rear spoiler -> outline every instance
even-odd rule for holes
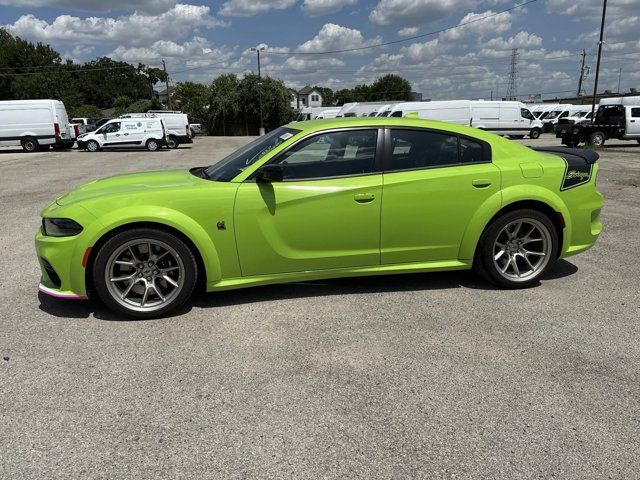
[[[534,151],[542,152],[551,153],[559,155],[566,159],[567,155],[581,158],[588,164],[594,164],[599,158],[599,154],[592,150],[576,148],[562,147],[531,147]]]
[[[588,183],[591,179],[593,170],[593,164],[599,159],[599,154],[592,150],[564,147],[543,147],[539,148],[533,148],[533,150],[544,153],[549,153],[557,155],[565,161],[566,167],[560,189],[562,191]]]

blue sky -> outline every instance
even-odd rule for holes
[[[104,55],[120,60],[158,65],[164,57],[173,81],[209,82],[220,73],[257,71],[256,55],[247,49],[260,45],[265,47],[261,70],[295,88],[314,83],[336,89],[371,82],[385,73],[398,73],[408,78],[415,90],[433,99],[480,98],[505,94],[511,48],[517,48],[520,55],[518,95],[541,93],[546,97],[568,95],[576,89],[580,65],[579,52],[585,49],[592,74],[587,77],[586,88],[592,88],[597,36],[602,0],[538,0],[521,8],[495,15],[525,0],[237,0],[184,3],[168,0],[94,2],[89,0],[0,0],[0,25],[24,39],[49,43],[66,57],[82,62]],[[609,0],[601,81],[602,89],[618,90],[619,69],[622,68],[621,91],[640,86],[640,0]],[[415,39],[409,38],[460,24],[448,31]],[[321,54],[316,53],[348,49],[360,49],[352,52]],[[375,45],[399,39],[403,42],[381,47]]]

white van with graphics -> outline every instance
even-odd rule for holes
[[[167,133],[163,118],[122,118],[110,120],[97,130],[80,135],[77,140],[79,148],[83,148],[91,152],[95,152],[102,149],[115,148],[146,148],[150,151],[157,151],[167,143]]]
[[[393,117],[402,117],[410,113],[417,113],[418,118],[448,122],[475,127],[495,134],[522,137],[526,135],[534,139],[539,137],[542,131],[542,123],[535,118],[524,103],[515,101],[484,101],[456,100],[452,101],[411,102],[396,104],[391,110],[388,116]]]
[[[72,148],[74,141],[70,129],[68,116],[64,105],[61,101],[50,99],[42,100],[24,100],[0,101],[0,145],[7,146],[21,146],[25,152],[33,152],[46,149],[52,146],[56,148]]]
[[[187,115],[179,111],[151,110],[145,113],[128,113],[123,115],[119,118],[163,118],[168,135],[167,140],[167,146],[172,149],[177,148],[180,144],[193,143],[192,137],[192,133]]]

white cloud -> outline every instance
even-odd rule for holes
[[[219,14],[227,16],[251,16],[271,10],[280,10],[288,8],[294,5],[298,0],[227,0],[222,6],[219,12]]]
[[[398,36],[403,37],[410,37],[414,36],[418,33],[419,29],[418,27],[405,27],[398,31]]]
[[[359,30],[341,26],[333,23],[329,23],[324,25],[316,36],[300,45],[297,50],[303,52],[318,52],[330,50],[338,50],[364,47],[381,42],[381,38],[377,37],[367,40],[365,40],[362,34]]]
[[[514,15],[509,12],[505,12],[498,14],[490,10],[480,13],[470,13],[464,16],[460,21],[457,28],[445,31],[440,36],[441,39],[448,41],[457,41],[463,39],[481,39],[488,35],[493,35],[505,32],[511,28]]]
[[[233,52],[227,49],[221,48],[214,48],[206,38],[196,36],[190,40],[182,43],[178,43],[170,40],[159,40],[146,47],[137,47],[127,48],[119,45],[109,56],[114,59],[134,63],[140,62],[153,64],[154,62],[158,64],[161,58],[166,58],[168,63],[175,66],[176,62],[184,62],[184,67],[206,65],[214,61],[219,62],[227,59],[231,56]]]
[[[527,48],[538,47],[542,45],[542,38],[536,35],[525,31],[519,31],[516,35],[506,39],[499,37],[494,38],[484,43],[485,50],[509,50],[515,48]]]
[[[157,13],[162,12],[176,5],[177,0],[147,0],[132,2],[128,0],[111,0],[107,2],[86,0],[0,0],[0,5],[5,6],[13,6],[23,8],[27,8],[50,7],[66,9],[73,9],[87,11],[103,11],[122,10],[152,13]]]
[[[344,7],[357,4],[357,0],[304,0],[302,7],[303,10],[307,15],[312,17],[325,15],[339,11]]]
[[[151,15],[136,13],[116,18],[104,17],[95,17],[81,18],[69,15],[59,15],[51,23],[37,18],[32,14],[23,15],[16,22],[5,26],[11,33],[33,41],[55,42],[80,42],[94,44],[109,42],[127,45],[142,46],[156,40],[182,37],[196,28],[209,29],[226,24],[210,14],[210,7],[178,4],[171,9],[158,15]]]
[[[370,21],[375,24],[385,26],[389,25],[406,27],[419,26],[431,23],[449,16],[453,12],[458,11],[473,7],[475,3],[471,0],[380,0],[369,16]]]

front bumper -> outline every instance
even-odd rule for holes
[[[58,290],[47,286],[42,283],[40,283],[38,287],[38,291],[44,294],[55,298],[75,300],[86,300],[89,298],[85,295],[79,295],[72,292],[67,292]]]

